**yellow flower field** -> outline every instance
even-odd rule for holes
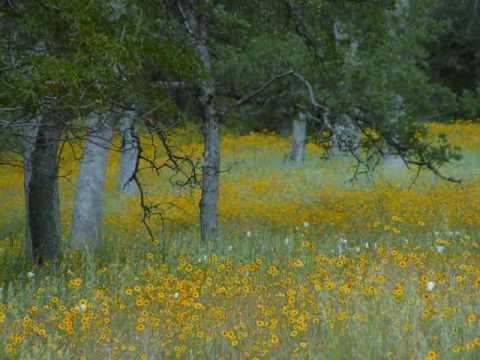
[[[353,162],[349,159],[323,159],[324,150],[316,144],[307,144],[307,158],[304,168],[285,166],[283,156],[290,149],[288,140],[266,132],[238,136],[226,133],[222,142],[223,168],[219,207],[221,234],[218,243],[200,244],[197,226],[199,192],[198,188],[176,188],[169,183],[172,174],[165,172],[158,177],[145,170],[142,176],[149,203],[159,205],[164,217],[153,217],[149,223],[156,237],[151,240],[142,224],[138,198],[119,197],[115,190],[119,154],[112,151],[108,165],[103,230],[106,248],[96,255],[68,252],[59,268],[33,269],[16,260],[23,237],[23,193],[22,172],[11,170],[0,172],[0,359],[440,359],[480,359],[480,159],[480,125],[470,122],[449,124],[430,123],[431,136],[446,132],[454,145],[463,147],[465,159],[444,170],[463,179],[462,185],[444,182],[426,173],[412,184],[416,169],[380,169],[370,177],[351,182]],[[62,155],[62,221],[64,235],[68,233],[77,166],[68,147]],[[190,128],[175,133],[177,151],[199,159],[202,150]],[[144,151],[154,151],[145,137]]]

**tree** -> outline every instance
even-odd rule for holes
[[[28,124],[23,131],[23,161],[24,185],[24,193],[25,203],[24,207],[25,211],[24,219],[25,225],[25,236],[24,245],[26,257],[31,261],[33,258],[33,247],[30,222],[30,207],[29,190],[32,174],[32,154],[34,149],[38,131],[38,119],[35,118],[32,125]]]
[[[306,132],[307,124],[307,116],[304,112],[299,112],[297,117],[293,120],[292,141],[292,148],[289,154],[287,159],[292,162],[298,164],[303,162],[305,157]]]
[[[113,128],[112,119],[107,116],[100,116],[97,114],[92,114],[89,120],[82,157],[80,163],[80,169],[76,186],[76,191],[70,233],[70,247],[80,249],[96,249],[100,244],[101,240],[100,231],[99,232],[103,205],[103,196],[107,156],[110,149],[113,135]]]
[[[138,192],[138,186],[132,178],[136,170],[136,165],[138,154],[138,150],[139,144],[137,143],[137,139],[135,135],[135,117],[136,115],[134,111],[126,111],[123,115],[120,121],[120,127],[122,143],[121,144],[121,153],[119,177],[118,186],[118,190],[123,193],[130,195],[132,195]]]
[[[202,120],[204,145],[202,172],[202,191],[200,203],[200,233],[203,241],[216,238],[218,233],[217,224],[217,207],[219,191],[220,157],[220,125],[217,111],[214,105],[215,91],[215,83],[213,79],[210,51],[208,44],[210,25],[212,20],[209,0],[182,0],[176,2],[174,10],[183,25],[189,41],[196,57],[203,67],[204,72],[203,77],[198,83],[198,92],[196,97],[200,108],[200,115]]]
[[[41,263],[59,258],[61,251],[58,188],[58,151],[60,142],[75,138],[89,126],[81,120],[93,112],[104,113],[111,108],[124,108],[133,103],[140,103],[146,108],[157,108],[166,98],[165,92],[145,76],[152,59],[166,58],[163,54],[167,46],[151,43],[149,34],[135,32],[142,29],[134,24],[142,24],[143,10],[133,4],[117,8],[104,1],[76,2],[62,0],[54,1],[4,1],[0,5],[2,20],[0,28],[0,79],[4,85],[0,90],[0,102],[2,130],[13,132],[20,128],[37,130],[30,144],[28,131],[24,133],[26,156],[25,178],[27,221],[26,244],[31,233],[33,250],[26,249],[27,255],[30,251],[37,262]],[[174,51],[176,47],[170,46],[168,51]],[[144,24],[149,27],[154,21]]]
[[[33,257],[39,264],[58,259],[61,254],[61,233],[59,211],[58,170],[58,159],[57,155],[63,127],[63,119],[57,115],[43,114],[39,122],[31,157],[31,176],[28,184],[27,207],[29,215],[29,222]],[[27,253],[31,252],[28,248]]]
[[[6,20],[0,28],[0,79],[5,86],[0,89],[1,114],[6,114],[2,124],[10,130],[24,122],[28,126],[34,126],[34,118],[40,121],[31,151],[31,179],[26,178],[29,191],[30,212],[29,220],[33,245],[51,250],[35,256],[41,261],[56,257],[60,236],[54,231],[58,222],[42,223],[39,218],[38,201],[49,203],[50,218],[54,219],[58,203],[56,153],[61,142],[91,134],[83,120],[93,113],[107,115],[112,108],[125,113],[135,108],[138,124],[143,121],[151,134],[159,138],[168,158],[160,165],[146,158],[138,141],[127,150],[128,139],[124,139],[123,155],[130,157],[120,182],[139,182],[139,161],[144,161],[157,171],[166,167],[182,172],[182,164],[192,165],[192,161],[173,154],[162,126],[184,115],[201,121],[204,140],[200,210],[200,231],[202,240],[215,239],[218,233],[217,214],[220,174],[220,123],[231,127],[234,119],[252,118],[249,123],[258,128],[286,114],[298,116],[294,159],[302,159],[307,126],[330,134],[330,139],[341,139],[346,118],[353,129],[364,132],[361,142],[344,140],[347,145],[364,150],[354,154],[358,162],[370,169],[390,149],[408,164],[426,168],[440,175],[439,168],[455,155],[446,143],[433,147],[417,135],[425,134],[425,126],[415,118],[427,114],[428,105],[435,92],[422,65],[425,60],[423,44],[432,38],[431,0],[418,1],[408,9],[407,26],[398,21],[393,0],[383,2],[333,1],[283,1],[213,2],[206,0],[190,0],[155,2],[137,0],[108,2],[97,0],[87,2],[28,0],[3,2],[1,10]],[[147,193],[139,186],[140,201],[146,217],[154,212],[146,203]],[[86,151],[82,167],[101,177],[100,166],[88,166]],[[104,156],[98,148],[90,156],[102,163]],[[190,98],[183,107],[177,96],[179,92]],[[342,36],[335,36],[335,23],[341,24]],[[136,132],[123,131],[124,136],[135,139]],[[82,184],[90,175],[79,179],[79,189],[87,189]],[[50,233],[57,246],[49,246]]]
[[[409,9],[408,27],[398,21],[395,1],[366,3],[357,1],[297,2],[293,1],[216,4],[204,1],[180,1],[175,8],[188,42],[204,68],[204,75],[198,83],[197,99],[204,123],[205,151],[201,213],[202,238],[207,238],[207,228],[216,229],[215,210],[218,193],[219,150],[218,145],[218,115],[227,123],[229,117],[239,118],[253,110],[260,114],[267,104],[284,104],[298,108],[310,122],[330,132],[331,138],[339,139],[339,129],[351,128],[354,133],[362,131],[365,135],[360,145],[358,137],[347,136],[353,141],[343,141],[355,152],[361,146],[365,151],[356,159],[369,169],[383,157],[387,148],[408,164],[427,168],[439,175],[438,168],[454,155],[447,143],[436,147],[421,141],[415,134],[425,133],[424,124],[412,120],[419,115],[425,115],[425,104],[428,104],[434,91],[419,63],[426,57],[421,43],[431,37],[429,15],[430,1],[424,0]],[[335,21],[345,24],[345,32],[349,36],[339,40],[332,31]],[[209,56],[213,50],[221,62]],[[351,126],[343,126],[344,119],[349,119]],[[231,31],[232,23],[236,25],[235,32]],[[403,58],[407,50],[411,57]],[[206,201],[208,193],[213,201]],[[396,122],[388,121],[396,116]],[[346,61],[350,56],[355,61]],[[351,54],[355,44],[355,55]]]

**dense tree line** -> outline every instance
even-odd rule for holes
[[[137,174],[139,160],[146,161],[159,171],[164,166],[182,172],[186,183],[200,183],[202,191],[200,203],[200,233],[203,240],[215,239],[218,233],[217,210],[221,166],[220,145],[221,129],[234,127],[244,129],[281,128],[287,118],[293,130],[292,152],[287,156],[288,161],[302,162],[307,134],[332,143],[332,154],[349,153],[368,169],[388,154],[398,157],[407,164],[426,168],[441,177],[440,166],[457,156],[446,141],[434,146],[423,141],[424,121],[436,115],[440,107],[447,113],[457,113],[474,102],[476,87],[470,78],[461,84],[453,83],[445,69],[442,37],[456,43],[450,31],[464,14],[456,13],[451,18],[448,3],[437,0],[340,1],[270,0],[230,1],[188,0],[170,1],[134,0],[87,1],[57,0],[3,0],[0,6],[0,119],[2,162],[13,165],[8,155],[15,151],[24,157],[26,212],[26,254],[39,263],[61,257],[61,243],[58,189],[58,151],[63,142],[84,139],[69,245],[78,248],[98,247],[106,156],[115,130],[123,136],[119,190],[139,194],[144,211],[149,212]],[[169,149],[167,129],[182,120],[201,123],[204,145],[203,162],[200,169],[189,159]],[[137,134],[141,130],[159,138],[168,156],[167,163],[160,165],[144,157]],[[477,31],[475,10],[472,24],[464,33]],[[474,44],[464,36],[459,46],[466,48]],[[469,58],[462,70],[477,63]]]

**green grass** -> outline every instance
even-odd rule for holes
[[[2,173],[0,179],[16,177],[17,181],[0,193],[1,245],[0,358],[25,359],[193,359],[293,359],[422,359],[427,357],[445,359],[478,359],[480,355],[480,299],[479,216],[475,217],[478,198],[465,203],[466,195],[456,185],[447,185],[430,174],[421,177],[410,192],[406,192],[413,173],[400,169],[350,182],[352,159],[323,160],[310,153],[303,167],[284,166],[282,151],[246,145],[239,151],[223,159],[228,172],[221,174],[224,187],[222,192],[219,241],[204,244],[199,241],[196,204],[185,201],[186,218],[176,217],[165,235],[155,218],[151,222],[157,238],[153,242],[139,222],[138,199],[126,199],[113,192],[106,193],[104,215],[119,222],[103,225],[104,247],[93,255],[66,251],[63,263],[34,269],[19,258],[23,233],[22,188],[20,175]],[[478,196],[480,161],[474,152],[470,152],[461,163],[451,165],[446,172],[466,179],[465,189]],[[147,177],[146,190],[159,199],[176,200],[171,194],[179,192],[168,185],[168,173],[159,178]],[[62,217],[69,220],[74,183],[63,180],[62,185]],[[109,169],[108,188],[114,189],[116,166],[114,162]],[[431,292],[426,289],[426,280],[436,283]],[[423,225],[416,224],[418,215],[429,222]],[[399,297],[394,294],[395,285],[404,291]],[[198,197],[194,190],[183,199]],[[423,204],[428,197],[432,194],[432,204]],[[84,311],[79,306],[83,300],[88,304]],[[273,334],[279,338],[278,344],[272,342]],[[446,242],[441,253],[436,247]],[[458,209],[460,216],[448,215]],[[271,265],[279,274],[271,275]]]

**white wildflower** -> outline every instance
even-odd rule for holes
[[[345,246],[348,242],[348,240],[344,237],[340,237],[337,242],[341,244],[345,244]]]
[[[32,279],[35,275],[34,272],[30,272],[32,271],[29,272],[26,274],[28,279]]]
[[[252,236],[252,235],[251,231],[247,231],[246,235],[248,238]]]
[[[179,293],[177,292],[175,292],[173,296],[176,300],[177,299],[179,298]]]
[[[444,249],[445,251],[445,246],[441,245],[436,245],[435,247],[438,253],[443,253]]]
[[[303,228],[307,228],[311,225],[307,222],[304,222],[303,226],[305,227]]]
[[[429,281],[426,285],[426,287],[427,291],[431,292],[434,288],[435,287],[435,283],[433,281]]]

